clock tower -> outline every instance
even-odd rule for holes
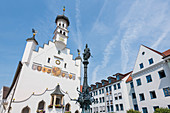
[[[55,42],[55,43],[57,47],[57,48],[61,49],[61,50],[65,48],[67,44],[68,35],[68,31],[69,32],[67,28],[68,28],[69,24],[70,24],[69,21],[68,17],[65,16],[63,12],[63,15],[58,15],[55,20],[55,22],[57,26],[54,32],[53,42]]]

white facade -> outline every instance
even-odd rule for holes
[[[27,39],[27,42],[22,60],[20,64],[20,68],[18,68],[13,82],[10,89],[7,99],[8,103],[5,107],[5,113],[26,113],[24,112],[33,113],[39,113],[43,112],[48,113],[53,113],[70,112],[75,113],[73,112],[79,113],[79,106],[75,102],[70,100],[70,98],[75,99],[73,98],[78,98],[77,86],[80,90],[81,66],[81,57],[74,59],[72,54],[70,54],[70,49],[66,48],[68,35],[68,31],[67,28],[69,24],[68,18],[63,15],[59,15],[56,19],[56,23],[57,27],[55,31],[54,33],[53,42],[49,41],[48,44],[44,44],[43,47],[39,47],[37,51],[35,49],[38,43],[35,39],[35,35],[31,38]],[[65,95],[63,96],[57,94],[51,95],[57,89],[55,89],[58,84],[60,87],[60,91]],[[62,29],[62,33],[56,31],[56,30]],[[59,37],[62,36],[63,40]],[[59,22],[61,24],[59,27]],[[65,32],[63,35],[63,30]]]
[[[117,112],[122,113],[126,113],[127,110],[132,109],[134,109],[131,107],[135,105],[133,104],[137,104],[133,101],[135,101],[135,99],[131,100],[128,98],[132,98],[131,97],[128,91],[132,91],[131,92],[135,89],[131,88],[130,89],[129,81],[128,83],[126,82],[129,77],[130,77],[132,72],[130,72],[126,74],[121,74],[119,73],[115,75],[112,76],[114,77],[108,77],[108,80],[102,80],[101,83],[97,82],[96,85],[91,85],[91,91],[90,91],[93,96],[94,96],[95,102],[91,107],[91,112],[93,113],[97,113],[101,112],[108,113]],[[104,98],[104,102],[103,103],[103,99],[102,100],[101,104],[100,102],[100,98],[101,98]],[[104,89],[104,93],[100,93],[100,90]],[[99,100],[98,101],[98,102],[95,101]]]
[[[169,104],[170,106],[170,88],[169,91],[169,96],[165,96],[164,89],[170,87],[170,67],[169,69],[168,64],[163,58],[163,54],[156,51],[152,49],[145,46],[141,45],[138,55],[133,72],[133,81],[136,94],[139,111],[141,111],[144,113],[153,113],[155,108],[159,107],[168,107]],[[162,77],[161,77],[160,72],[164,73],[166,75]],[[140,69],[140,64],[143,63],[143,65]],[[152,59],[150,62],[149,59]],[[140,82],[141,80],[141,84]]]

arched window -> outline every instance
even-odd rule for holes
[[[68,102],[65,107],[65,111],[70,111],[70,104]]]
[[[79,113],[78,109],[77,111],[76,109],[75,113]]]
[[[59,26],[61,26],[61,23],[59,23]]]
[[[61,99],[57,98],[56,99],[56,105],[61,104]]]
[[[21,113],[30,113],[30,109],[27,105],[25,108],[23,108]]]
[[[63,32],[63,35],[65,35],[65,32]]]
[[[61,35],[62,33],[62,31],[60,30]]]
[[[44,110],[45,102],[43,100],[39,102],[38,106],[38,110]]]

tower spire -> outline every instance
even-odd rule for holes
[[[63,16],[65,13],[65,6],[63,6]]]

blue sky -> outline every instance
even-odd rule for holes
[[[31,29],[34,28],[39,31],[36,38],[39,43],[39,46],[43,46],[43,44],[48,42],[48,40],[52,40],[54,30],[56,26],[54,22],[56,16],[62,14],[62,7],[66,6],[66,11],[65,15],[69,18],[70,22],[68,43],[67,47],[71,49],[71,53],[76,57],[78,47],[83,53],[83,49],[86,43],[89,45],[93,58],[91,58],[88,70],[89,84],[98,81],[116,73],[125,73],[131,71],[133,68],[140,45],[143,44],[159,51],[162,52],[169,49],[170,35],[170,1],[168,0],[95,0],[87,0],[83,1],[79,0],[29,0],[26,1],[20,0],[11,0],[5,1],[5,0],[0,3],[0,51],[0,87],[4,86],[9,86],[12,82],[18,63],[21,60],[26,42],[26,39],[32,36]]]

